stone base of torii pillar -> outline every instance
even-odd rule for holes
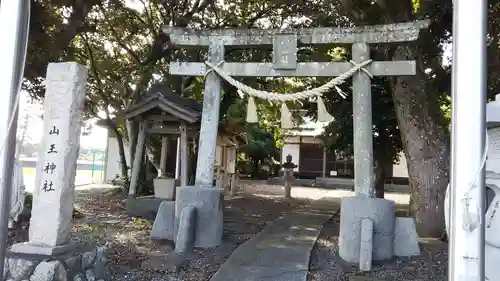
[[[390,200],[360,196],[354,196],[352,197],[346,197],[342,199],[341,208],[341,214],[339,238],[339,254],[344,260],[354,263],[360,263],[362,251],[361,247],[362,225],[362,220],[368,218],[372,220],[374,229],[372,239],[372,253],[365,254],[372,254],[373,260],[383,260],[392,258],[394,251],[394,231],[396,204]]]

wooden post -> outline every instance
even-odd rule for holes
[[[238,188],[236,176],[236,166],[235,168],[236,160],[236,147],[232,146],[228,147],[227,148],[227,155],[226,168],[229,178],[230,176],[229,183],[229,192],[231,197],[235,196],[237,194]]]
[[[216,188],[223,189],[223,168],[222,166],[218,166],[215,170],[216,178]]]
[[[187,132],[186,123],[185,125],[184,123],[180,125],[180,143],[181,169],[180,174],[181,182],[181,186],[186,186],[188,182],[188,155],[187,144],[188,146],[187,137]]]
[[[224,189],[224,193],[225,195],[229,195],[230,189],[229,183],[230,177],[229,179],[227,160],[228,162],[228,147],[226,146],[222,146],[222,165],[223,169],[222,174],[222,188]]]
[[[326,174],[327,158],[327,149],[325,144],[323,144],[323,158],[322,175],[323,179],[326,178]]]
[[[203,108],[200,133],[197,165],[195,185],[202,187],[213,187],[214,169],[214,162],[216,150],[216,146],[219,120],[219,114],[221,91],[221,81],[219,77],[216,73],[212,72],[206,76],[205,82]],[[209,46],[208,55],[208,59],[211,63],[218,64],[224,60],[224,44],[222,40],[214,39]]]
[[[158,172],[158,176],[161,177],[166,177],[166,165],[167,161],[168,145],[168,138],[167,136],[163,136],[162,139],[161,155],[160,162],[160,168]]]
[[[135,152],[134,161],[132,168],[131,179],[129,190],[129,197],[135,197],[136,195],[138,180],[142,164],[144,150],[146,138],[146,130],[147,125],[146,121],[140,121],[139,128],[137,144]]]
[[[180,148],[180,137],[178,137],[177,140],[176,154],[175,167],[175,179],[179,179],[180,181],[180,171],[181,173],[180,162],[181,157]]]

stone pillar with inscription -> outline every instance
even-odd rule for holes
[[[79,154],[80,138],[84,106],[86,83],[88,70],[84,67],[76,63],[51,63],[48,67],[46,81],[46,92],[44,104],[44,133],[40,149],[36,174],[36,183],[33,195],[33,202],[29,232],[29,243],[13,245],[12,250],[18,252],[27,252],[35,254],[46,254],[51,255],[66,251],[69,246],[72,223],[72,218],[77,160]]]
[[[19,280],[41,281],[46,280],[109,280],[111,273],[108,256],[107,246],[96,247],[96,245],[70,242],[70,236],[72,224],[76,168],[79,151],[87,75],[88,71],[85,67],[74,62],[52,63],[48,66],[46,81],[46,92],[44,104],[44,132],[37,165],[36,178],[36,184],[33,194],[33,201],[29,231],[29,242],[13,244],[5,264],[2,281]]]

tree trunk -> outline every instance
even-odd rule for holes
[[[260,160],[252,160],[253,164],[253,173],[252,173],[254,178],[258,178],[260,177],[260,173],[259,166]]]
[[[417,60],[417,76],[399,76],[392,79],[392,91],[398,122],[402,137],[403,145],[408,165],[409,182],[412,199],[413,211],[418,233],[422,237],[440,237],[445,226],[444,217],[444,200],[446,188],[449,180],[449,146],[448,137],[444,129],[439,123],[440,111],[437,99],[430,93],[425,92],[425,82],[426,78],[423,72],[424,67],[422,61],[418,58],[419,53],[416,48],[409,46],[401,46],[396,48],[392,60]]]
[[[382,161],[378,160],[376,160],[375,173],[375,192],[376,198],[384,198],[385,192],[385,177],[386,173],[385,170],[385,166]]]
[[[126,123],[127,130],[128,136],[129,148],[129,152],[130,164],[131,162],[130,168],[133,169],[133,166],[135,154],[135,150],[137,145],[138,133],[138,122],[137,122],[133,120],[127,120]]]
[[[195,184],[195,180],[197,164],[197,160],[198,154],[197,152],[198,138],[191,144],[189,151],[189,173],[188,171],[189,177],[189,185],[193,185]]]
[[[128,178],[128,169],[127,162],[125,154],[125,150],[124,146],[123,137],[119,131],[115,128],[113,130],[118,144],[119,152],[120,163],[121,177],[124,179]]]
[[[157,154],[153,146],[152,148],[151,144],[146,143],[145,147],[146,153],[148,157],[149,161],[157,171],[160,169],[160,159]]]

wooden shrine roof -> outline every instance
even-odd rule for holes
[[[202,104],[195,100],[183,97],[175,92],[167,86],[160,84],[154,84],[143,96],[139,102],[133,104],[125,111],[125,119],[131,119],[140,116],[161,115],[166,114],[174,117],[177,122],[176,123],[183,121],[189,123],[195,123],[199,122],[201,118]]]

